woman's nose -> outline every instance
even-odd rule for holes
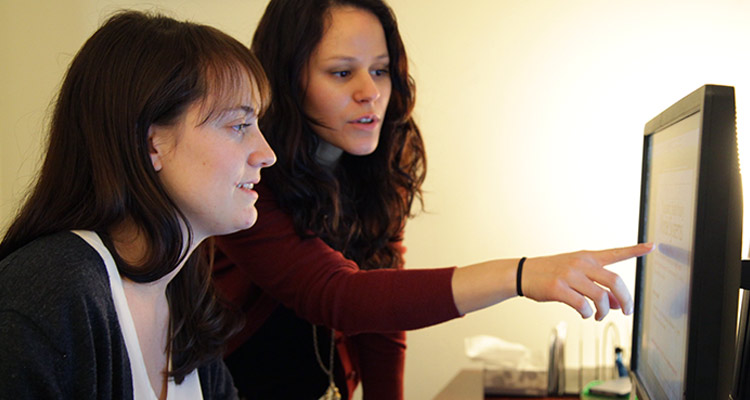
[[[276,158],[275,154],[265,139],[261,131],[258,129],[256,135],[253,135],[255,138],[248,160],[248,164],[254,167],[261,168],[269,167],[276,162]]]
[[[373,77],[368,73],[364,74],[361,74],[360,78],[357,81],[357,86],[356,90],[354,94],[354,100],[358,102],[371,102],[377,100],[380,96],[380,91]]]

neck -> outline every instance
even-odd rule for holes
[[[114,247],[117,254],[123,261],[129,265],[137,267],[144,264],[148,249],[148,245],[146,237],[140,229],[131,221],[126,221],[113,228],[109,233]],[[166,291],[166,287],[182,268],[192,252],[198,245],[185,243],[184,246],[189,246],[188,254],[182,260],[176,268],[166,275],[155,281],[142,283],[137,283],[123,276],[123,282],[128,285],[132,285],[137,290],[144,295],[151,293],[151,296],[162,296]],[[183,238],[188,237],[184,233]]]

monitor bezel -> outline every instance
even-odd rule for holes
[[[652,136],[695,113],[701,113],[701,127],[695,223],[693,242],[693,267],[691,274],[684,393],[682,399],[729,398],[732,389],[736,326],[740,273],[742,222],[742,198],[737,149],[734,88],[729,86],[705,85],[677,102],[646,124],[644,134],[639,227],[638,241],[645,241],[648,186],[649,155]],[[631,375],[636,395],[642,400],[651,399],[642,382],[638,362],[640,351],[640,333],[643,325],[641,309],[643,304],[644,260],[640,257],[636,264],[635,295],[631,359]]]

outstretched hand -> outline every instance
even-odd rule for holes
[[[627,247],[596,251],[582,251],[557,255],[527,259],[522,272],[522,290],[525,296],[538,301],[558,301],[567,304],[580,313],[583,318],[588,318],[594,313],[586,298],[592,299],[597,310],[595,320],[602,320],[608,313],[610,309],[621,309],[626,316],[633,312],[633,300],[625,284],[619,275],[603,268],[604,266],[649,253],[654,248],[652,243]]]

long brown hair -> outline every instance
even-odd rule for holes
[[[219,102],[232,100],[240,83],[250,78],[258,99],[269,98],[268,84],[260,64],[246,47],[231,37],[211,27],[179,21],[159,15],[124,10],[109,18],[79,50],[66,73],[52,116],[46,155],[37,181],[0,244],[0,260],[38,237],[61,231],[80,229],[107,233],[123,220],[132,221],[144,235],[149,246],[144,263],[137,267],[117,264],[121,274],[136,282],[152,282],[174,270],[187,255],[181,226],[187,226],[188,235],[192,236],[189,223],[167,194],[152,166],[149,155],[148,130],[152,124],[170,125],[195,102],[201,102],[208,118]],[[172,375],[178,383],[190,372],[205,361],[221,354],[224,342],[234,331],[229,314],[218,304],[210,280],[210,266],[200,248],[188,258],[182,270],[169,284],[167,293],[170,309]]]
[[[410,216],[413,201],[416,197],[421,203],[421,186],[425,178],[426,158],[421,134],[412,116],[415,99],[415,85],[408,71],[408,62],[393,11],[381,0],[271,0],[255,32],[251,48],[263,64],[271,84],[273,99],[260,124],[278,158],[276,165],[268,170],[266,179],[283,209],[290,213],[299,235],[317,235],[333,248],[341,251],[363,269],[392,268],[401,266],[401,255],[395,244],[400,240],[406,218]],[[379,145],[373,153],[365,156],[343,155],[335,171],[328,171],[316,161],[315,155],[319,140],[311,127],[315,122],[303,112],[304,89],[301,85],[301,77],[310,56],[321,39],[332,8],[339,6],[353,6],[373,13],[382,24],[389,53],[392,92],[381,131]]]

